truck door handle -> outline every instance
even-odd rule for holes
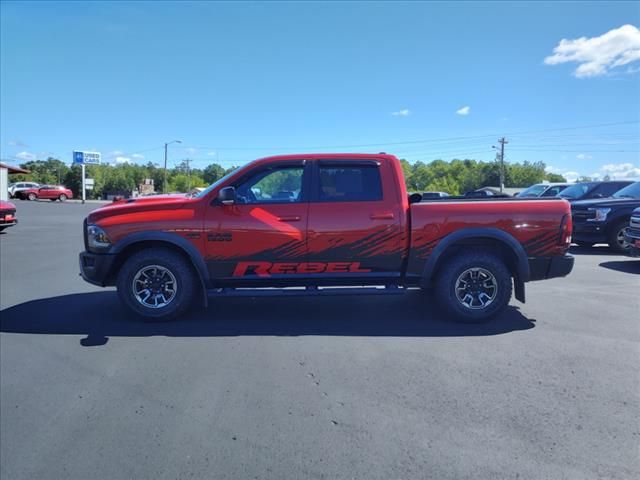
[[[370,215],[370,219],[375,220],[390,220],[394,219],[394,214],[392,213],[380,213],[378,214],[372,214]]]
[[[300,216],[283,216],[281,217],[277,217],[278,222],[279,221],[286,222],[294,222],[302,220]]]

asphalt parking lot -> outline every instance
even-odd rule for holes
[[[219,299],[180,322],[147,325],[125,316],[113,290],[95,288],[79,279],[77,253],[82,249],[81,220],[96,204],[17,202],[20,224],[0,234],[0,473],[2,479],[247,478],[420,478],[453,479],[471,478],[630,479],[640,476],[640,261],[610,254],[603,248],[576,251],[576,266],[570,277],[529,284],[526,305],[514,302],[503,316],[485,325],[461,325],[444,320],[422,295],[375,297]]]

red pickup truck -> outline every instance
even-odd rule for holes
[[[419,195],[408,196],[400,163],[395,156],[384,154],[311,154],[278,156],[260,159],[241,167],[196,195],[156,196],[119,201],[91,212],[84,222],[85,251],[80,254],[81,275],[88,282],[102,286],[116,286],[122,303],[130,310],[147,319],[165,320],[183,314],[200,299],[206,304],[213,295],[308,295],[388,293],[401,294],[412,288],[435,288],[438,301],[447,315],[470,322],[483,321],[499,313],[508,304],[513,291],[519,301],[525,302],[524,282],[568,275],[573,268],[573,257],[567,255],[572,227],[569,203],[561,199],[446,199],[422,202]]]

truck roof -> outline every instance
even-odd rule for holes
[[[301,153],[297,154],[276,155],[265,157],[255,160],[260,162],[264,161],[287,160],[303,159],[307,158],[344,160],[346,161],[355,159],[384,158],[394,160],[397,158],[393,155],[384,153]]]

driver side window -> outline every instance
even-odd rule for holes
[[[236,187],[237,197],[237,203],[244,204],[287,203],[296,203],[301,201],[302,186],[303,166],[289,166],[265,170],[254,175],[240,185]]]

